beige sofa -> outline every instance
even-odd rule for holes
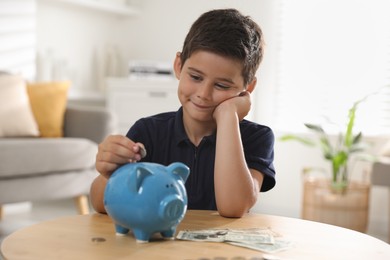
[[[67,198],[75,198],[79,213],[83,214],[88,213],[89,207],[87,196],[92,181],[98,174],[95,169],[95,158],[98,144],[102,139],[113,131],[113,115],[104,109],[73,107],[67,107],[64,120],[64,137],[56,138],[23,137],[19,138],[0,138],[0,220],[2,211],[1,205],[18,202],[48,200]]]

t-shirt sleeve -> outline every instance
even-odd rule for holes
[[[142,119],[139,119],[131,126],[126,135],[129,139],[136,141],[141,138],[142,138],[142,133],[144,133],[145,126]]]
[[[151,148],[151,139],[150,134],[149,127],[147,127],[146,120],[142,118],[138,120],[131,126],[126,135],[128,138],[135,142],[139,142],[143,144],[144,145],[147,152],[147,155],[140,161],[148,161],[150,156]]]
[[[259,125],[255,125],[249,129],[245,130],[241,133],[243,137],[243,142],[245,157],[247,164],[249,168],[257,170],[264,174],[264,179],[261,188],[262,192],[268,191],[274,187],[276,183],[275,176],[275,169],[273,164],[274,158],[274,146],[275,138],[273,132],[269,127]]]

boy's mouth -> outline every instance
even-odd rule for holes
[[[213,106],[209,106],[198,104],[194,102],[192,102],[193,105],[198,108],[201,109],[205,110],[206,109],[211,109],[212,107]]]

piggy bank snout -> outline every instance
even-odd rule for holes
[[[164,198],[161,203],[160,205],[159,212],[160,217],[165,220],[170,220],[172,221],[180,219],[184,216],[186,205],[183,199],[177,195],[175,193],[174,195],[170,195]]]

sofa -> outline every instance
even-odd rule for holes
[[[372,185],[386,187],[388,190],[389,197],[388,198],[388,212],[389,210],[388,219],[388,242],[390,242],[390,141],[386,142],[383,147],[381,152],[379,153],[379,157],[377,161],[373,163],[372,167],[371,178]]]
[[[68,90],[71,86],[70,82],[27,82],[22,76],[3,73],[0,77],[0,220],[3,213],[2,205],[11,203],[71,198],[75,198],[78,213],[84,214],[89,212],[89,206],[88,195],[91,183],[98,173],[95,169],[95,159],[99,143],[108,135],[114,131],[113,115],[103,107],[92,107],[70,106],[68,100]]]
[[[64,137],[56,138],[23,137],[19,138],[0,138],[0,211],[3,204],[20,202],[48,200],[68,198],[75,198],[77,209],[80,214],[86,214],[89,210],[89,203],[87,195],[92,181],[98,174],[95,169],[95,160],[98,144],[107,135],[113,131],[113,116],[104,109],[73,107],[67,107],[64,119]]]

